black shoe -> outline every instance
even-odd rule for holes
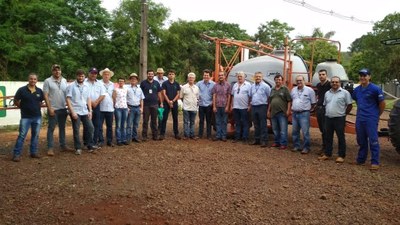
[[[225,137],[221,139],[224,143],[225,142],[227,141],[227,138]]]
[[[266,142],[263,142],[260,147],[263,148],[267,148],[268,146]]]
[[[255,141],[249,145],[260,145],[260,141],[258,140]]]
[[[236,139],[235,139],[232,141],[232,143],[236,143],[240,140]]]
[[[125,142],[123,142],[123,145],[129,145],[129,143]]]
[[[107,146],[112,147],[114,147],[114,144],[110,142],[109,143],[108,141]]]
[[[158,140],[164,140],[165,138],[165,136],[164,135],[160,135]]]
[[[135,138],[134,139],[133,137],[132,142],[140,143],[140,140],[139,140]]]
[[[177,135],[175,135],[175,139],[180,140],[181,140],[181,136]]]
[[[159,140],[160,139],[156,136],[152,136],[154,137],[151,139],[155,140]]]
[[[41,157],[37,154],[31,154],[30,157],[33,158],[39,159]]]
[[[117,146],[122,146],[124,144],[120,142],[119,143],[118,141]]]
[[[216,137],[212,138],[212,141],[217,141],[221,139],[219,138]]]

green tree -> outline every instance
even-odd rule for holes
[[[289,26],[286,22],[282,23],[278,20],[277,19],[273,19],[273,20],[268,22],[268,21],[264,24],[260,24],[259,28],[258,26],[258,31],[255,35],[255,41],[258,41],[265,44],[268,44],[278,49],[282,49],[284,45],[284,41],[286,37],[289,37],[289,33],[294,30],[294,28]]]
[[[362,62],[358,68],[353,68],[352,72],[356,75],[358,70],[363,67],[370,68],[373,75],[373,80],[378,83],[390,81],[395,78],[400,79],[400,65],[399,67],[400,58],[399,54],[400,50],[400,45],[384,45],[380,42],[387,39],[400,38],[400,12],[387,15],[382,21],[379,21],[374,24],[373,31],[368,33],[357,39],[352,43],[350,49],[352,54],[358,55],[357,59],[353,57],[352,64],[357,65],[358,62]]]
[[[73,74],[77,68],[85,68],[95,64],[98,59],[97,55],[90,55],[91,52],[97,52],[95,43],[102,39],[105,44],[106,31],[108,26],[109,18],[107,11],[100,6],[100,0],[87,1],[81,0],[33,0],[28,2],[14,1],[0,1],[0,79],[25,80],[28,72],[37,72],[42,79],[50,74],[50,64],[57,63],[62,65],[64,74]]]
[[[114,69],[116,73],[122,76],[139,71],[140,53],[140,42],[141,20],[141,0],[135,0],[131,1],[125,0],[121,2],[120,7],[114,11],[113,21],[111,27],[111,40],[113,48],[109,63],[109,67]],[[165,22],[169,14],[169,10],[161,4],[157,4],[151,1],[148,1],[148,68],[155,68],[163,65],[161,64],[162,58],[160,57],[163,49],[160,49],[165,30],[163,28]]]

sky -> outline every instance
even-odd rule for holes
[[[332,39],[340,42],[342,47],[340,51],[347,51],[351,43],[356,39],[367,33],[372,31],[373,24],[369,23],[359,23],[349,20],[342,19],[329,15],[318,13],[301,6],[290,3],[291,0],[247,0],[243,1],[221,0],[154,0],[154,2],[161,4],[170,9],[170,16],[166,24],[167,28],[170,23],[179,19],[188,21],[207,20],[212,20],[238,24],[242,30],[246,30],[248,35],[254,35],[257,31],[259,26],[275,19],[279,20],[281,23],[285,22],[295,29],[290,33],[290,37],[294,38],[299,35],[311,35],[314,28],[320,28],[324,34],[332,30],[336,32]],[[308,0],[303,1],[316,8],[328,11],[332,11],[348,17],[354,17],[360,20],[377,22],[382,20],[386,16],[391,13],[400,12],[400,4],[398,0]],[[102,0],[102,5],[110,12],[119,5],[120,0]]]

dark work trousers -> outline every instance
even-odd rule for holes
[[[113,140],[113,131],[112,133],[113,125],[113,118],[114,112],[101,112],[100,121],[101,125],[100,126],[99,138],[99,142],[103,144],[104,143],[103,128],[104,120],[106,124],[106,132],[107,144],[111,144]]]
[[[160,135],[165,135],[166,130],[166,126],[169,114],[170,110],[171,111],[173,120],[173,131],[175,136],[179,135],[178,124],[178,104],[177,102],[173,103],[173,107],[171,109],[170,106],[168,103],[164,102],[163,107],[164,105],[163,119],[161,122],[161,126],[159,126],[160,131]]]
[[[211,105],[209,106],[199,106],[199,125],[198,136],[201,137],[203,136],[204,124],[204,119],[206,122],[206,128],[207,138],[210,138],[211,136],[211,126],[212,122],[211,120],[213,112],[212,110],[212,106]]]
[[[325,155],[330,156],[332,156],[333,146],[333,140],[334,132],[336,133],[338,140],[338,156],[344,158],[346,155],[346,150],[345,131],[345,127],[346,117],[344,116],[342,117],[332,117],[334,118],[325,117],[325,127],[326,131],[325,140],[326,142]]]
[[[322,143],[322,148],[325,152],[326,146],[326,136],[325,113],[325,107],[321,106],[317,106],[316,109],[316,113],[318,125],[319,129],[321,133]]]
[[[150,106],[144,106],[143,115],[142,133],[142,137],[145,139],[147,138],[149,119],[151,120],[150,126],[152,131],[152,135],[154,139],[158,137],[157,121],[158,117],[158,105],[152,105]]]

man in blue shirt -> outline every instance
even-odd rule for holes
[[[211,71],[207,69],[203,71],[203,80],[199,81],[196,85],[198,86],[200,91],[199,102],[199,124],[198,137],[201,138],[203,137],[204,124],[204,120],[206,120],[206,127],[207,139],[211,139],[211,126],[212,120],[211,122],[213,112],[212,105],[213,98],[212,91],[213,88],[215,84],[215,82],[211,80]]]
[[[32,129],[31,133],[30,154],[31,158],[39,158],[38,151],[38,143],[39,133],[41,126],[41,104],[44,99],[44,95],[42,89],[36,87],[37,79],[37,75],[32,72],[29,76],[29,82],[26,86],[19,88],[15,95],[14,100],[15,105],[20,108],[21,116],[19,131],[19,134],[14,148],[13,155],[13,161],[18,163],[21,159],[22,147],[30,127]]]
[[[384,96],[382,90],[376,85],[370,82],[371,77],[369,69],[364,68],[359,71],[359,75],[360,85],[353,90],[352,97],[357,102],[356,126],[357,142],[359,146],[359,150],[356,163],[360,165],[365,164],[368,154],[368,147],[370,148],[371,154],[371,170],[375,170],[379,169],[379,160],[380,148],[378,140],[378,132],[377,132],[380,115],[383,113],[385,106]]]

